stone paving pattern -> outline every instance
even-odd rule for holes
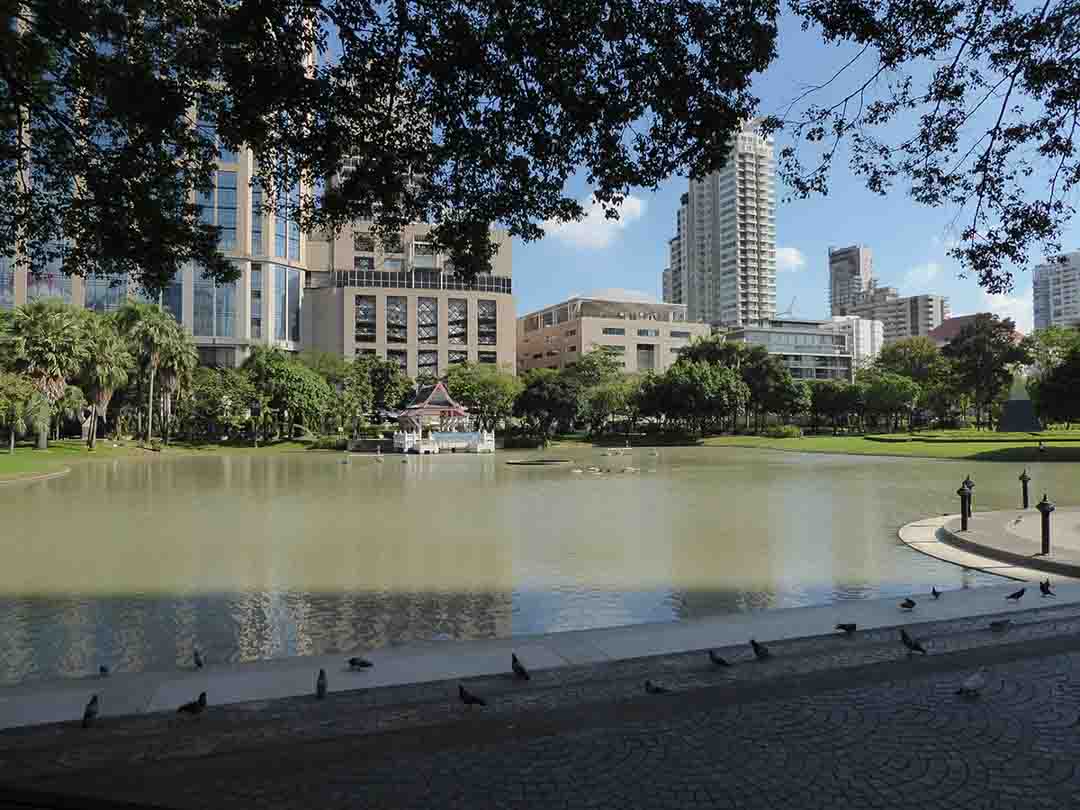
[[[539,672],[527,685],[504,678],[472,678],[468,688],[492,700],[488,709],[466,710],[452,696],[457,683],[426,684],[337,694],[321,704],[312,698],[218,707],[189,722],[170,715],[124,717],[87,731],[65,724],[0,733],[0,781],[29,788],[116,798],[168,807],[579,808],[624,807],[869,808],[1040,808],[1080,806],[1080,635],[1080,606],[1049,606],[1034,610],[1001,610],[1015,621],[1003,635],[986,630],[987,618],[907,624],[911,633],[926,642],[930,655],[908,659],[894,629],[770,644],[774,659],[756,662],[746,648],[719,650],[737,666],[714,669],[701,652]],[[957,697],[957,685],[977,667],[987,667],[989,686],[977,700]],[[647,676],[677,691],[673,695],[644,696],[641,684]]]

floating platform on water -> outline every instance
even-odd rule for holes
[[[554,465],[570,463],[572,459],[536,459],[534,460],[514,460],[505,462],[509,465],[516,466],[539,466]]]

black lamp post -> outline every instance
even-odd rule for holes
[[[968,474],[962,483],[963,487],[968,490],[968,496],[966,500],[967,507],[967,515],[969,519],[972,517],[973,497],[973,492],[975,484]]]
[[[1029,483],[1031,479],[1027,472],[1026,468],[1021,474],[1018,479],[1022,485],[1022,508],[1025,509],[1029,508]]]
[[[969,507],[969,501],[971,493],[969,489],[962,484],[958,489],[956,494],[960,496],[961,510],[961,531],[968,531]]]
[[[1055,505],[1049,501],[1045,492],[1042,500],[1035,506],[1041,514],[1041,525],[1042,555],[1049,555],[1050,551],[1050,515],[1055,509]]]

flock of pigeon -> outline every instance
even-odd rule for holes
[[[986,683],[985,673],[980,670],[967,678],[957,691],[958,696],[977,697]],[[204,690],[195,700],[183,704],[176,710],[180,714],[198,716],[207,708],[207,695]],[[905,629],[900,628],[900,640],[910,656],[918,653],[926,656],[927,651],[920,641],[912,637]],[[100,709],[99,697],[95,693],[86,706],[82,722],[83,729],[96,723]],[[485,699],[471,692],[459,682],[458,691],[459,699],[466,706],[487,706]],[[529,673],[516,654],[512,652],[510,668],[516,680],[530,681]],[[325,669],[319,669],[316,680],[316,699],[325,699],[328,693],[328,679]],[[765,645],[752,638],[749,642],[756,660],[767,660],[773,655]],[[372,668],[373,662],[360,657],[351,657],[346,662],[351,672]],[[672,690],[647,679],[644,684],[645,693],[652,695],[670,694]],[[708,658],[715,667],[731,667],[732,663],[712,650],[708,650]],[[1004,632],[1011,624],[1011,619],[990,620],[988,627],[993,632]],[[849,637],[857,633],[856,623],[837,623],[834,628]],[[1049,579],[1038,583],[1043,598],[1056,596],[1052,589],[1051,583]],[[192,655],[195,669],[202,669],[206,663],[197,647]],[[909,597],[899,604],[901,609],[911,613],[917,606],[917,602]],[[1017,604],[1025,596],[1026,588],[1021,588],[1005,598]],[[934,600],[941,599],[942,593],[933,587],[930,594]],[[98,671],[103,678],[109,674],[109,667],[101,666]]]

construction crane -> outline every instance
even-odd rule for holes
[[[787,309],[781,312],[777,313],[777,317],[790,316],[792,315],[797,299],[798,298],[793,296],[791,303]]]

